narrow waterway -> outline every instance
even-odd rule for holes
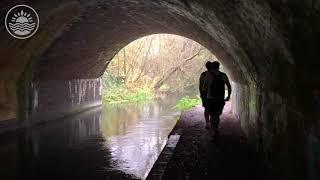
[[[10,134],[1,137],[0,146],[0,179],[108,179],[144,179],[153,165],[165,144],[169,133],[174,126],[180,114],[173,107],[175,102],[174,98],[167,98],[164,100],[159,100],[140,105],[107,105],[67,118],[63,119],[40,126],[29,128],[18,134]]]

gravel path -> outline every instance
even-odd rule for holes
[[[219,128],[220,133],[215,142],[212,142],[209,132],[205,127],[205,123],[203,115],[203,107],[197,107],[189,111],[182,113],[181,117],[171,134],[180,133],[181,137],[174,154],[168,165],[165,173],[162,179],[206,179],[229,180],[257,180],[257,163],[255,162],[254,155],[249,149],[239,125],[239,122],[235,120],[234,116],[228,112],[230,107],[226,105],[226,110],[222,116]]]

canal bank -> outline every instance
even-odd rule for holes
[[[234,179],[238,180],[245,179],[258,179],[258,167],[254,166],[258,163],[253,161],[255,154],[250,149],[249,145],[246,142],[246,138],[241,130],[239,122],[230,112],[229,105],[227,105],[221,118],[221,122],[219,128],[220,135],[217,138],[215,142],[212,142],[209,132],[205,127],[205,123],[203,115],[203,107],[197,107],[191,110],[182,113],[180,118],[169,136],[180,135],[179,140],[175,148],[168,147],[168,143],[157,160],[149,174],[148,179],[216,179],[225,180]]]

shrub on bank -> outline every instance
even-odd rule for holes
[[[173,107],[181,111],[183,111],[191,109],[196,106],[201,104],[201,99],[199,97],[195,98],[190,98],[189,96],[185,96],[187,97],[184,97],[178,101],[178,103]]]

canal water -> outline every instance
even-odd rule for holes
[[[159,155],[167,140],[168,135],[174,126],[180,114],[178,111],[173,108],[176,101],[174,98],[168,98],[164,100],[159,100],[140,105],[107,105],[84,112],[71,117],[55,121],[48,124],[27,129],[20,133],[2,136],[0,140],[0,179],[78,179],[144,179],[147,175]]]

